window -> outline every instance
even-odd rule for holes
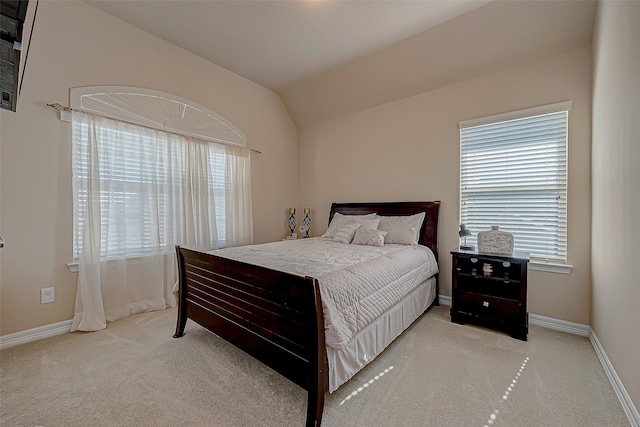
[[[74,258],[78,259],[87,248],[104,260],[174,253],[177,244],[201,250],[252,243],[249,152],[244,134],[220,116],[195,103],[161,92],[138,88],[101,86],[71,89],[73,112],[73,128]]]
[[[567,140],[568,112],[571,107],[571,101],[468,121],[460,122],[460,222],[465,224],[475,234],[497,224],[502,230],[514,233],[514,250],[529,252],[533,261],[563,264],[567,263]]]

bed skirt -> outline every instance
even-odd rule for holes
[[[329,391],[333,392],[352,377],[379,354],[396,338],[416,320],[434,301],[436,297],[436,276],[427,280],[373,322],[360,331],[343,349],[339,350],[329,346],[326,347],[329,370]]]

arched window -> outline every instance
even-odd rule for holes
[[[143,126],[214,142],[246,147],[246,136],[236,127],[225,119],[214,112],[204,107],[186,99],[162,92],[143,88],[116,86],[75,87],[70,90],[71,106],[74,110],[79,110]]]

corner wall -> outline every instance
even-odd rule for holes
[[[40,1],[17,112],[0,111],[1,164],[0,181],[0,234],[7,240],[0,259],[0,336],[72,319],[78,273],[71,273],[66,266],[72,259],[71,125],[58,119],[57,113],[45,104],[57,102],[68,106],[70,87],[98,85],[138,86],[174,94],[210,108],[241,129],[247,136],[249,146],[262,151],[263,155],[252,155],[252,184],[254,223],[254,242],[259,243],[281,239],[286,233],[286,207],[297,205],[297,130],[278,95],[271,91],[104,13],[81,1]],[[56,302],[40,305],[40,288],[55,286]]]
[[[636,408],[640,407],[640,277],[639,271],[640,247],[640,23],[640,2],[601,1],[598,8],[594,38],[593,125],[592,152],[592,272],[593,292],[592,327]]]
[[[520,67],[468,81],[299,129],[299,204],[312,207],[314,214],[314,235],[319,235],[326,229],[330,202],[442,200],[439,227],[439,258],[441,265],[441,292],[447,296],[451,288],[451,259],[450,250],[458,246],[459,190],[459,121],[569,100],[574,101],[569,116],[568,258],[574,269],[569,275],[529,270],[528,312],[581,324],[590,324],[590,206],[591,72],[592,58],[590,49],[579,49]]]

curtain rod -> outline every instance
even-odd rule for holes
[[[61,111],[70,112],[74,110],[70,107],[66,106],[62,106],[61,104],[57,103],[50,103],[46,105],[58,111]],[[250,151],[258,155],[262,154],[262,151],[256,149],[250,148],[249,149]]]

